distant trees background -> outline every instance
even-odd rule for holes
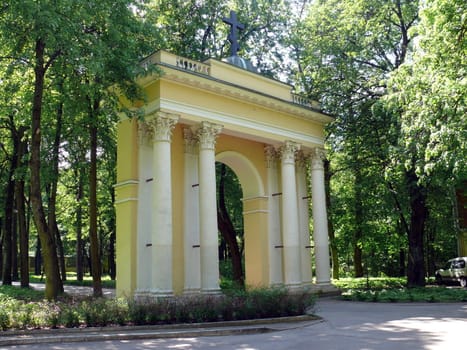
[[[95,296],[101,294],[100,278],[102,271],[115,277],[115,216],[113,208],[116,152],[115,125],[117,121],[118,104],[109,86],[117,86],[130,98],[141,96],[134,78],[146,73],[137,63],[154,50],[163,49],[194,59],[221,58],[228,56],[227,27],[221,20],[233,8],[246,29],[240,33],[241,46],[240,55],[251,60],[263,74],[292,83],[297,91],[319,101],[323,109],[336,117],[327,130],[327,172],[333,275],[406,275],[410,286],[424,285],[426,276],[433,274],[436,264],[456,254],[458,228],[455,215],[455,188],[461,189],[466,178],[467,106],[467,4],[461,0],[371,0],[367,1],[323,0],[310,1],[236,0],[139,1],[134,0],[72,1],[5,0],[0,6],[0,240],[2,284],[20,279],[25,288],[29,282],[27,256],[34,251],[38,261],[41,256],[46,277],[46,297],[53,300],[61,291],[66,275],[64,256],[76,257],[78,280],[83,277],[87,265],[93,276]],[[235,279],[241,282],[242,227],[239,183],[232,172],[219,165],[219,227],[226,243],[223,257],[233,258]]]

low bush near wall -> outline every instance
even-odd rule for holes
[[[0,287],[0,326],[1,330],[14,329],[73,327],[86,327],[118,325],[146,325],[209,322],[267,318],[301,315],[314,303],[314,296],[308,292],[298,292],[290,293],[284,289],[261,289],[229,291],[224,294],[188,296],[172,298],[157,298],[134,300],[118,299],[68,298],[55,302],[48,302],[36,299],[38,295],[24,299],[20,297],[9,297],[8,293],[15,294],[19,288],[12,287],[6,288]]]
[[[383,302],[467,302],[467,289],[458,287],[451,287],[432,285],[427,285],[426,287],[414,288],[406,288],[406,278],[387,278],[348,278],[333,282],[336,286],[342,290],[342,298],[346,300],[356,301]]]

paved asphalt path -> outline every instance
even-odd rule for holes
[[[450,304],[430,303],[391,304],[350,302],[327,298],[318,301],[315,307],[315,313],[323,318],[320,322],[315,321],[284,325],[281,331],[261,334],[205,337],[178,339],[130,340],[111,341],[13,346],[4,349],[27,349],[36,350],[40,349],[65,350],[71,349],[80,350],[96,349],[103,350],[120,350],[139,349],[143,350],[162,349],[206,349],[225,350],[230,349],[257,350],[313,349],[324,350],[377,350],[395,350],[441,349],[445,350],[458,349],[467,349],[467,303],[454,303]]]

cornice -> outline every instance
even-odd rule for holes
[[[307,107],[280,98],[256,91],[247,87],[240,86],[195,72],[179,69],[170,65],[159,64],[163,70],[163,74],[144,79],[143,86],[147,86],[158,80],[173,82],[216,94],[247,102],[278,112],[289,114],[320,125],[326,124],[332,121],[332,117],[312,107]]]

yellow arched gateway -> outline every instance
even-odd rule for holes
[[[238,175],[243,191],[246,284],[252,286],[283,285],[290,289],[305,288],[327,289],[330,285],[329,250],[322,161],[325,125],[332,119],[320,111],[318,105],[293,94],[291,86],[228,63],[212,59],[202,62],[193,61],[160,50],[147,58],[142,65],[156,64],[163,73],[149,75],[137,81],[148,96],[146,102],[133,105],[121,98],[128,107],[142,111],[143,117],[130,119],[122,115],[118,130],[118,145],[116,199],[117,223],[117,296],[163,296],[186,293],[215,293],[219,292],[218,243],[216,200],[215,161],[224,162]],[[312,199],[308,198],[306,168],[310,163]],[[309,231],[309,204],[313,206],[313,240]],[[315,258],[316,282],[312,284],[312,246]]]

